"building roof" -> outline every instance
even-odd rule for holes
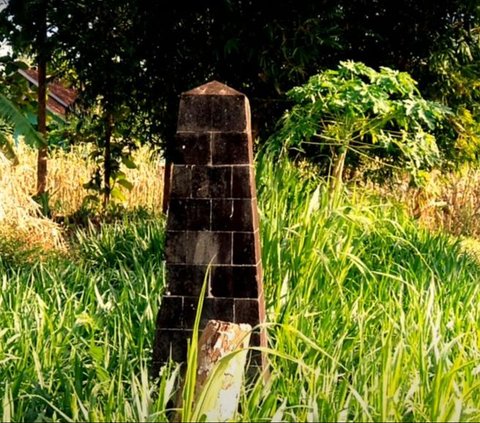
[[[63,118],[65,118],[68,111],[70,111],[78,95],[76,90],[71,88],[66,87],[58,81],[48,83],[47,96],[47,109],[51,112]],[[19,69],[19,73],[38,88],[38,71],[34,69]]]

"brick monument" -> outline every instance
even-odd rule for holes
[[[187,339],[191,336],[199,295],[209,263],[211,268],[200,328],[204,327],[207,321],[213,319],[236,323],[247,323],[254,327],[265,320],[258,218],[254,171],[249,102],[246,96],[219,82],[214,81],[181,94],[176,139],[172,154],[173,168],[167,222],[165,254],[166,266],[166,289],[157,318],[153,363],[154,373],[170,356],[176,361],[184,361],[186,357]],[[257,331],[252,334],[251,346],[266,346],[265,331]],[[253,354],[252,359],[260,364],[261,354]]]

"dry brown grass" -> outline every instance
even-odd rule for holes
[[[81,207],[84,199],[88,194],[87,190],[82,187],[89,179],[95,166],[89,155],[91,150],[88,145],[74,147],[69,153],[59,149],[51,154],[49,162],[49,188],[51,203],[55,213],[66,215],[72,214]],[[128,209],[132,209],[136,207],[142,207],[151,211],[159,210],[161,203],[163,180],[163,162],[159,154],[145,146],[134,152],[133,159],[138,168],[134,169],[129,169],[124,166],[120,169],[126,174],[127,180],[133,184],[133,190],[121,189],[126,199],[121,204]],[[34,156],[27,161],[34,164]],[[29,180],[32,185],[34,180]]]
[[[459,170],[443,174],[438,171],[433,171],[427,176],[425,185],[421,187],[411,187],[406,181],[393,183],[389,186],[375,187],[381,194],[397,201],[406,206],[412,216],[418,219],[422,225],[432,230],[442,230],[453,235],[480,238],[480,169],[468,165]]]
[[[0,236],[4,238],[13,238],[17,240],[24,240],[31,246],[41,246],[46,249],[63,249],[64,245],[61,228],[49,219],[44,218],[41,214],[39,205],[31,198],[29,186],[24,183],[27,180],[28,166],[22,165],[13,167],[10,162],[0,155]]]
[[[62,234],[62,228],[51,220],[42,216],[39,205],[32,199],[36,182],[36,151],[23,145],[19,145],[17,153],[20,161],[18,165],[14,166],[0,154],[0,236],[25,240],[30,246],[40,246],[47,249],[63,249],[65,245]],[[49,174],[48,190],[50,194],[50,204],[53,215],[70,215],[81,208],[84,198],[89,194],[82,185],[88,181],[95,164],[89,157],[89,146],[78,146],[67,152],[59,150],[51,153],[48,164]],[[134,161],[137,165],[136,169],[122,168],[128,179],[134,186],[131,191],[124,190],[125,200],[121,203],[127,210],[140,207],[156,213],[161,209],[163,178],[163,165],[159,154],[145,146],[134,153]]]

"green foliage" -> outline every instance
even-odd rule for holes
[[[455,148],[454,152],[456,160],[461,162],[470,161],[478,162],[480,159],[480,117],[475,117],[471,111],[465,107],[459,106],[452,121],[453,125],[456,130]]]
[[[12,127],[15,132],[24,136],[25,142],[29,145],[41,146],[45,144],[42,136],[36,131],[31,123],[17,107],[6,97],[0,93],[0,118],[8,127]],[[0,130],[0,145],[10,158],[16,159],[15,151],[11,142],[6,133]]]
[[[429,167],[439,162],[440,153],[434,133],[435,129],[450,113],[449,108],[423,98],[416,87],[416,82],[406,73],[383,67],[376,71],[363,64],[349,61],[340,63],[336,70],[328,70],[310,78],[307,84],[292,89],[286,94],[296,103],[281,119],[281,127],[272,139],[270,149],[281,151],[296,149],[304,150],[306,145],[315,145],[317,151],[313,152],[314,159],[325,155],[334,162],[333,174],[339,165],[340,174],[333,176],[341,178],[347,151],[375,160],[383,159],[385,164],[404,167],[413,173],[420,169]]]
[[[269,321],[278,323],[269,328],[271,349],[290,357],[271,356],[272,378],[267,385],[261,382],[244,396],[243,421],[437,421],[441,420],[474,421],[479,418],[478,359],[476,341],[478,310],[478,286],[479,264],[463,254],[457,241],[441,234],[432,234],[417,227],[400,207],[381,202],[364,192],[354,192],[332,209],[327,185],[314,177],[306,180],[298,167],[284,160],[278,162],[267,156],[261,160],[257,169],[262,226],[262,253]]]
[[[124,221],[121,230],[106,226],[101,234],[92,235],[84,242],[82,237],[73,259],[55,258],[31,261],[29,266],[19,266],[14,262],[0,263],[0,323],[0,403],[0,416],[10,415],[14,421],[76,421],[136,421],[165,420],[164,411],[168,398],[168,377],[175,373],[166,368],[159,382],[163,388],[161,397],[156,397],[154,386],[149,379],[148,366],[159,300],[163,286],[162,256],[163,224],[160,220]]]

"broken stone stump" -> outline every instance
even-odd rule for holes
[[[153,372],[157,374],[161,365],[171,357],[176,362],[186,361],[187,339],[191,337],[199,295],[205,278],[207,284],[200,329],[211,319],[240,324],[249,324],[255,329],[250,338],[252,346],[266,346],[266,333],[258,328],[265,320],[258,214],[254,172],[249,102],[246,96],[221,83],[214,81],[181,94],[176,139],[170,155],[172,159],[172,177],[168,206],[165,253],[166,269],[166,289],[157,318],[153,363]],[[255,350],[251,358],[256,365],[264,365],[264,358]]]
[[[207,421],[223,422],[232,420],[237,412],[240,393],[245,371],[247,356],[247,349],[249,345],[252,326],[245,324],[237,324],[215,320],[211,320],[207,324],[198,342],[197,373],[195,391],[194,410],[197,406],[199,420],[204,413]],[[224,359],[221,367],[218,363]]]

